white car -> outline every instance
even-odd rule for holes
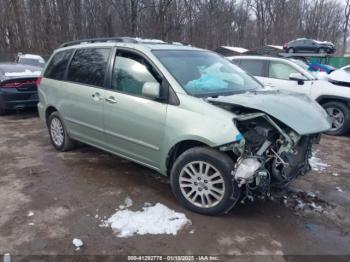
[[[332,128],[326,133],[333,135],[344,135],[350,131],[350,87],[335,85],[327,81],[320,80],[314,75],[307,70],[307,65],[302,62],[297,60],[271,57],[257,56],[235,56],[233,57],[226,57],[231,61],[258,79],[265,86],[278,89],[302,93],[307,95],[322,105],[332,119]]]
[[[45,64],[45,60],[41,56],[32,54],[23,54],[19,53],[16,59],[16,62],[22,64],[34,66],[43,68]]]
[[[350,73],[350,65],[346,65],[348,66],[345,66],[339,69],[342,70],[343,70],[349,73]]]

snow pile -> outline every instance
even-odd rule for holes
[[[33,71],[26,69],[25,71],[21,72],[5,72],[5,76],[9,77],[13,77],[28,76],[40,76],[41,72],[39,71]]]
[[[309,164],[311,165],[312,170],[317,171],[317,172],[324,171],[329,165],[321,160],[321,159],[316,156],[318,152],[319,151],[314,151],[313,153],[312,151],[312,156],[309,160]]]
[[[191,223],[191,221],[184,214],[176,212],[170,209],[162,204],[158,203],[153,206],[145,206],[142,211],[132,211],[127,209],[118,211],[114,214],[107,220],[103,222],[119,234],[116,235],[119,237],[128,237],[132,236],[136,234],[140,235],[151,234],[169,234],[176,235],[179,230],[184,226]]]
[[[83,243],[80,239],[74,238],[72,242],[72,244],[77,248],[74,250],[78,251],[76,250],[80,250],[80,249],[83,245]]]
[[[239,53],[243,53],[248,51],[249,50],[241,47],[227,46],[220,46],[223,48]]]

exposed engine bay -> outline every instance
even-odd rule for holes
[[[237,115],[234,120],[236,126],[242,135],[242,139],[238,142],[227,147],[220,148],[220,150],[231,150],[237,158],[234,171],[232,173],[234,179],[245,192],[245,198],[253,200],[255,195],[264,195],[269,194],[271,187],[284,187],[300,175],[305,175],[310,169],[309,161],[312,151],[312,144],[319,141],[320,135],[316,134],[304,136],[299,135],[289,127],[265,113],[237,106],[230,105],[229,109]]]

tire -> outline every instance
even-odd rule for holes
[[[75,141],[70,138],[67,132],[67,130],[61,117],[58,112],[53,112],[49,117],[48,122],[48,126],[50,138],[52,144],[56,150],[63,152],[71,150],[75,145]]]
[[[210,215],[220,215],[225,214],[231,210],[236,204],[240,198],[241,190],[233,179],[231,173],[234,168],[234,162],[226,155],[214,149],[202,147],[195,147],[186,151],[177,158],[171,170],[171,185],[174,195],[181,204],[190,210],[201,214]],[[209,172],[202,172],[202,175],[196,175],[191,171],[191,167],[200,172],[200,164],[203,171],[208,167]],[[210,186],[210,182],[216,182]],[[185,197],[188,192],[189,197]],[[216,193],[216,198],[212,195]],[[206,177],[205,173],[209,174]],[[221,188],[221,194],[216,192],[220,192]],[[191,191],[195,193],[190,194]],[[181,186],[180,179],[182,180]]]
[[[295,53],[295,52],[294,48],[288,48],[287,51],[287,53]]]
[[[350,111],[349,107],[345,104],[341,102],[328,102],[322,105],[322,106],[326,111],[328,114],[332,119],[332,128],[331,130],[326,132],[326,134],[340,136],[338,135],[343,135],[347,134],[350,130]],[[338,117],[333,122],[333,120],[337,115]],[[340,119],[344,119],[341,123]],[[341,124],[342,125],[338,126],[340,122]]]
[[[327,53],[325,52],[327,51],[323,48],[319,48],[318,51],[318,53],[323,54]]]

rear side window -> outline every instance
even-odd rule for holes
[[[48,65],[45,71],[44,76],[45,78],[49,78],[58,80],[62,80],[64,77],[65,71],[68,64],[70,58],[73,52],[73,50],[69,50],[65,51],[62,51],[55,54]]]
[[[69,68],[67,80],[70,81],[85,84],[102,87],[104,83],[106,72],[107,65],[110,52],[110,48],[89,48],[87,49],[78,49],[73,57]]]
[[[247,60],[245,59],[240,61],[240,67],[249,73],[254,76],[264,76],[264,63],[266,63],[262,60]]]

